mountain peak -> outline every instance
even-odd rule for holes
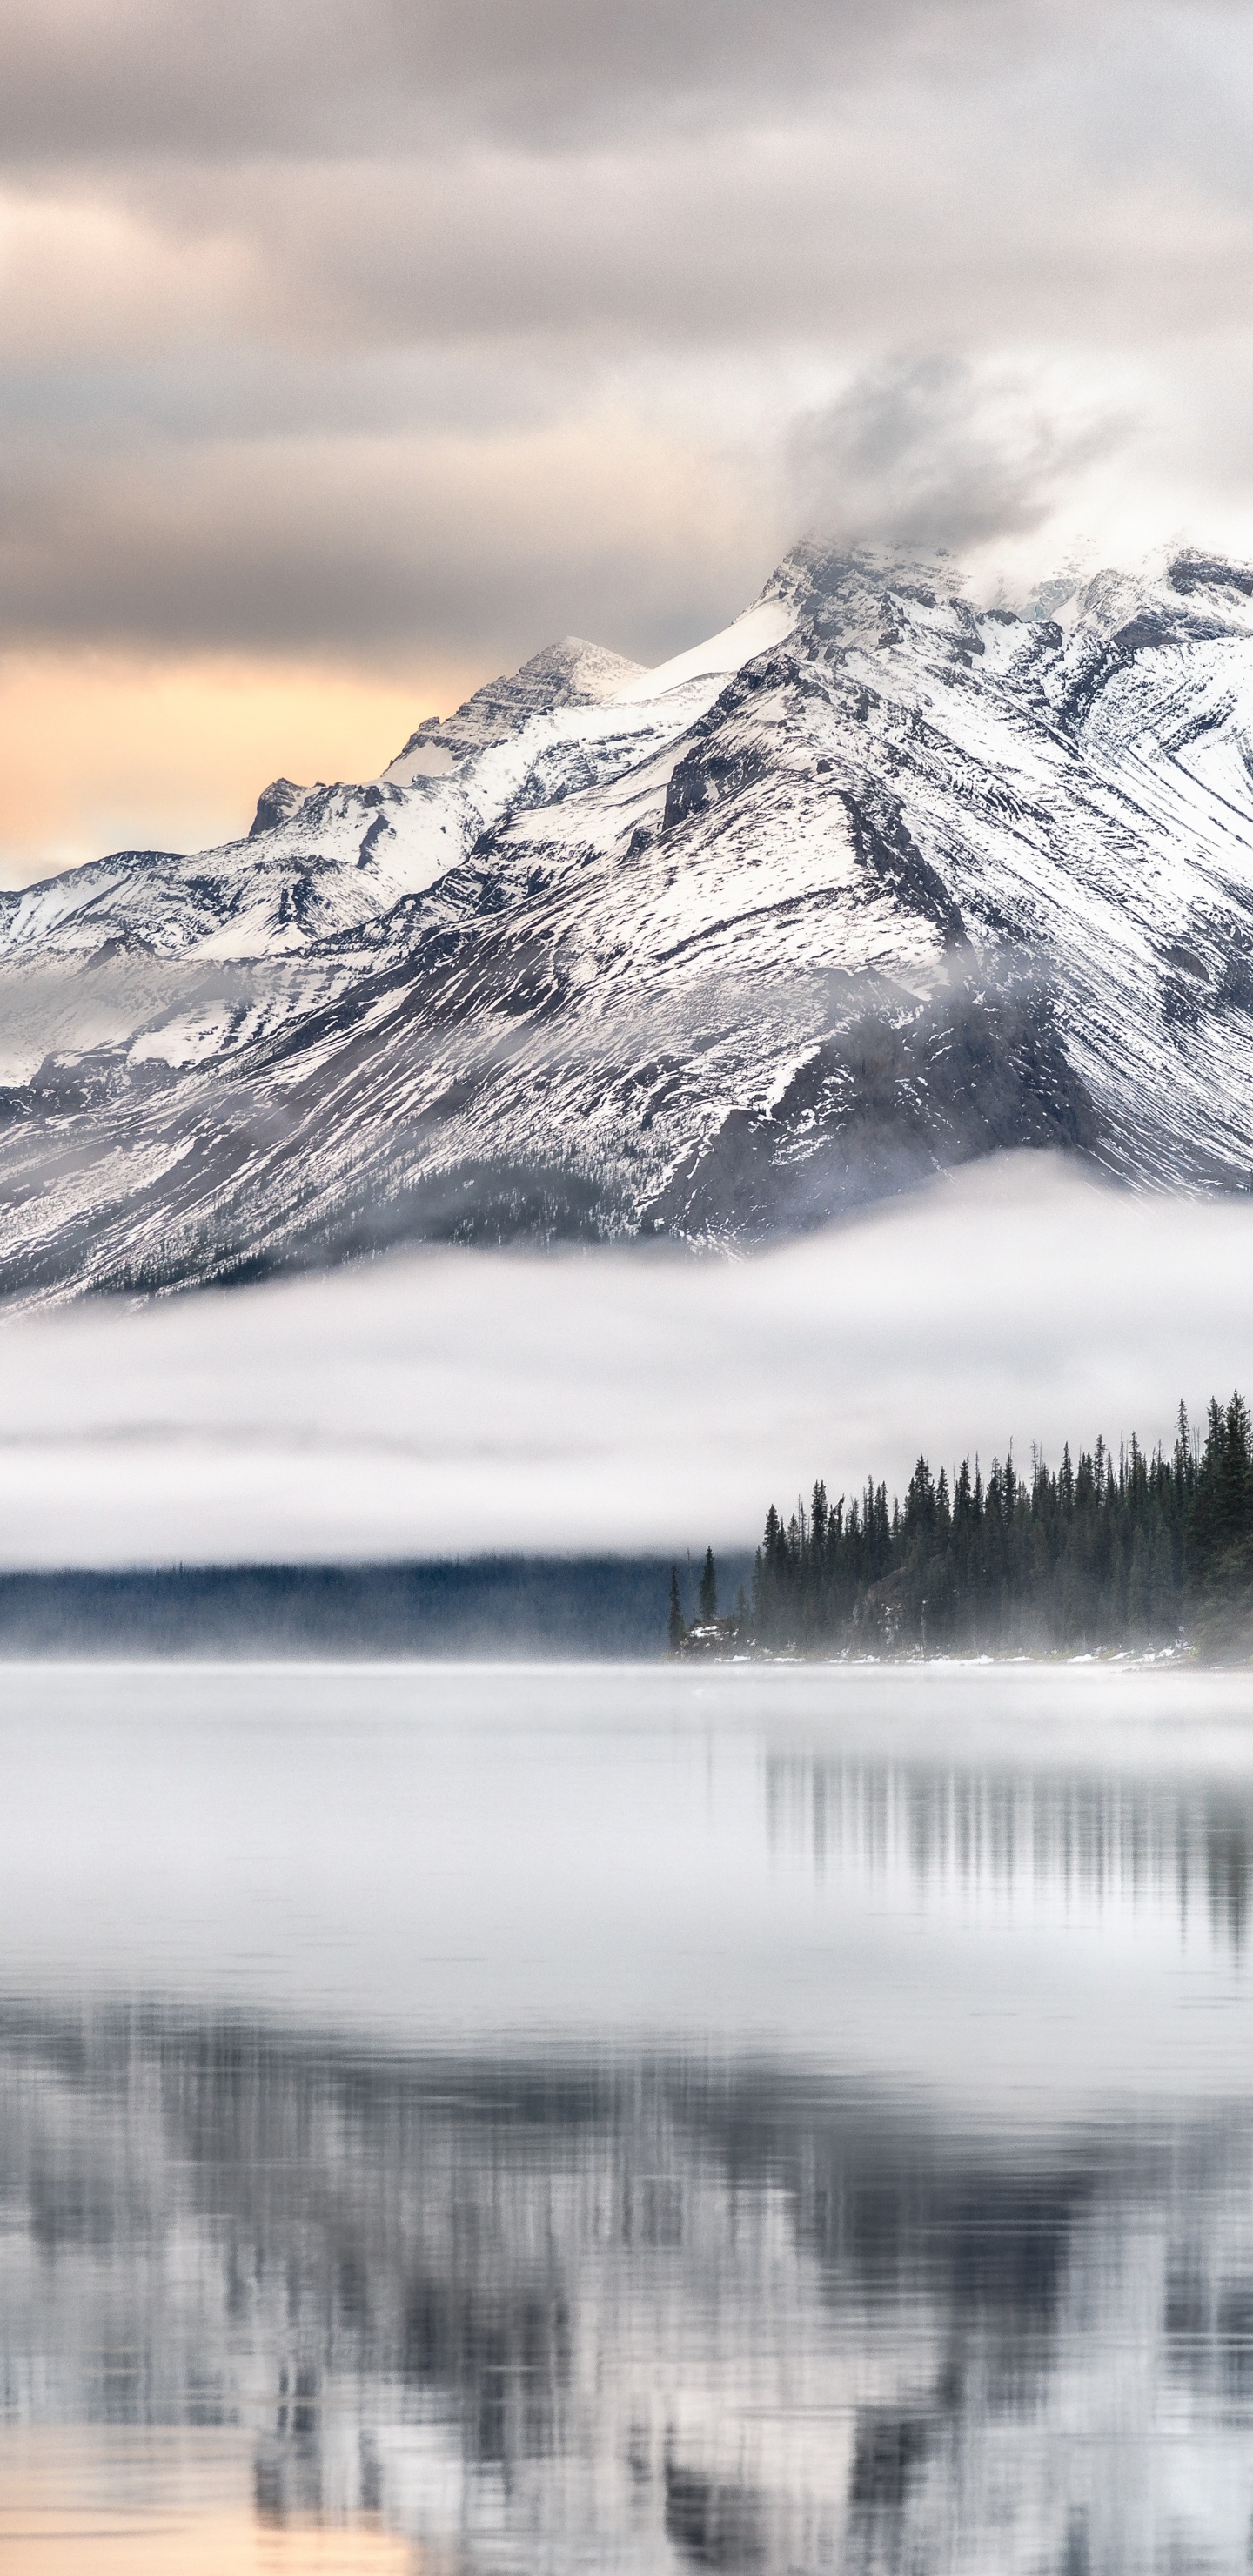
[[[299,785],[283,776],[271,782],[259,796],[255,816],[249,832],[249,839],[260,837],[290,820],[314,790],[307,786]]]
[[[856,545],[812,534],[799,540],[786,554],[764,585],[761,599],[782,598],[804,612],[819,603],[856,594],[881,594],[892,589],[906,596],[923,589],[948,598],[965,596],[967,585],[961,565],[943,550],[922,551],[904,546]]]
[[[583,638],[571,635],[540,649],[512,674],[485,683],[448,718],[426,717],[382,776],[390,784],[408,784],[419,776],[444,774],[461,760],[515,734],[531,717],[566,707],[601,704],[643,673],[643,666]]]

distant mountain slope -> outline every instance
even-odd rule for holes
[[[1232,1190],[1253,1181],[1253,573],[1192,553],[1151,581],[1107,572],[1077,591],[1051,585],[1047,615],[972,604],[948,568],[809,545],[796,548],[735,627],[652,673],[570,638],[417,733],[373,785],[267,789],[248,839],[201,856],[124,852],[3,900],[0,1284],[12,1294],[60,1295],[88,1285],[148,1286],[328,1260],[387,1241],[671,1233],[700,1241],[761,1240],[1003,1145],[1063,1144],[1132,1179]]]

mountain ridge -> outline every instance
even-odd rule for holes
[[[975,600],[951,563],[808,540],[792,550],[734,625],[652,672],[570,637],[418,730],[375,782],[267,788],[247,838],[191,857],[123,852],[9,897],[0,916],[6,1019],[0,1115],[0,1289],[19,1298],[163,1287],[345,1257],[400,1240],[494,1241],[667,1234],[704,1246],[765,1241],[1005,1145],[1060,1145],[1131,1183],[1232,1190],[1253,1180],[1253,572],[1181,549],[1150,571],[1053,582],[1023,609]]]

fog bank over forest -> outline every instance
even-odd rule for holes
[[[771,1498],[784,1507],[820,1473],[834,1496],[874,1475],[904,1488],[921,1445],[937,1469],[970,1452],[1060,1455],[1062,1440],[1171,1439],[1176,1405],[1253,1383],[1248,1283],[1253,1273],[1253,1201],[1140,1198],[1099,1184],[1056,1157],[1022,1154],[979,1166],[858,1220],[745,1261],[636,1249],[547,1254],[454,1251],[398,1255],[327,1276],[133,1306],[83,1304],[0,1328],[0,1564],[17,1566],[324,1559],[751,1545]]]

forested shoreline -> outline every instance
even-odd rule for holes
[[[1180,1405],[1174,1446],[1145,1451],[1134,1436],[1114,1454],[1103,1440],[1052,1468],[1037,1454],[1025,1476],[1010,1453],[984,1473],[977,1456],[937,1475],[920,1455],[903,1500],[872,1479],[859,1497],[830,1499],[822,1481],[785,1521],[772,1503],[755,1561],[751,1601],[741,1595],[732,1616],[718,1617],[715,1560],[706,1554],[697,1619],[687,1626],[672,1582],[669,1639],[672,1650],[914,1655],[1151,1650],[1186,1643],[1217,1660],[1253,1655],[1253,1444],[1249,1408],[1237,1391],[1226,1404],[1211,1400],[1202,1433]]]

